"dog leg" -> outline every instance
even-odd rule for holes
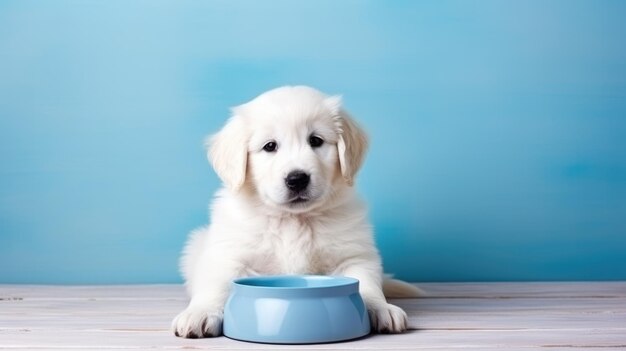
[[[345,266],[342,270],[335,273],[354,278],[359,279],[359,291],[364,300],[368,310],[370,318],[372,330],[381,333],[399,333],[407,330],[407,315],[402,309],[394,305],[387,303],[382,288],[382,273],[379,268],[369,262],[363,262]]]
[[[214,337],[222,335],[223,309],[226,301],[230,292],[231,284],[232,280],[240,276],[243,270],[239,266],[235,267],[226,267],[223,263],[220,265],[213,262],[205,262],[199,261],[203,268],[208,266],[204,264],[210,264],[211,269],[206,270],[200,269],[195,270],[198,272],[194,277],[193,291],[191,293],[191,299],[188,307],[184,310],[173,320],[171,328],[176,336],[188,338]]]

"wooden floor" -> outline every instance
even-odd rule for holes
[[[169,330],[170,321],[187,303],[182,286],[172,285],[100,286],[38,286],[0,285],[0,349],[31,350],[85,350],[210,349],[214,350],[287,349],[331,350],[336,349],[365,350],[405,350],[470,348],[480,350],[519,350],[626,349],[626,282],[604,283],[490,283],[418,284],[429,293],[429,297],[413,300],[398,300],[394,302],[405,309],[410,317],[410,332],[398,335],[372,335],[354,342],[300,346],[284,346],[239,342],[224,338],[188,340],[174,337]]]

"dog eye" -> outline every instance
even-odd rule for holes
[[[277,146],[276,142],[270,141],[263,146],[263,150],[267,152],[273,152],[275,151]]]
[[[317,136],[313,135],[309,137],[309,143],[313,148],[320,147],[324,142],[324,140]]]

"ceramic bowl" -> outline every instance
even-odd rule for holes
[[[299,275],[297,276],[263,276],[243,278],[233,281],[231,294],[225,306],[223,331],[225,336],[233,339],[266,343],[293,344],[322,343],[347,340],[361,337],[371,332],[367,310],[359,293],[359,283],[357,279],[347,277],[331,276]]]

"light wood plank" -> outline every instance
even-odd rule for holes
[[[579,297],[586,298],[603,298],[626,297],[626,282],[622,281],[613,281],[611,282],[521,282],[453,283],[422,283],[416,284],[429,295],[424,297],[442,298],[446,297],[453,298],[484,298],[488,299],[499,298],[560,298],[558,299]]]
[[[421,329],[464,328],[517,329],[521,328],[582,327],[605,328],[620,323],[626,324],[626,299],[544,299],[461,299],[391,300],[409,314],[411,327]],[[87,326],[91,328],[102,327],[120,322],[138,324],[153,328],[164,328],[175,315],[186,306],[186,302],[177,300],[118,300],[114,301],[97,299],[80,301],[69,299],[48,301],[42,300],[26,300],[4,305],[0,313],[0,328],[46,328],[53,320],[63,320],[65,326]]]
[[[428,294],[423,298],[519,298],[523,297],[534,298],[572,298],[576,297],[603,298],[626,297],[626,282],[618,281],[616,282],[544,282],[468,283],[419,283],[415,284]],[[4,299],[35,298],[51,299],[64,298],[85,298],[124,299],[128,298],[153,299],[186,299],[185,291],[183,285],[167,284],[143,285],[108,285],[86,286],[36,285],[0,285],[0,302]]]
[[[626,282],[610,282],[605,283],[438,283],[418,284],[430,294],[427,298],[393,301],[407,311],[413,331],[399,335],[374,335],[358,341],[333,344],[296,346],[282,346],[244,343],[224,338],[189,340],[173,337],[169,330],[169,324],[174,315],[186,306],[187,299],[181,285],[100,286],[0,286],[0,350],[51,349],[133,349],[297,349],[320,350],[347,349],[372,350],[434,350],[464,348],[521,350],[536,349],[564,350],[596,348],[609,349],[626,349]]]
[[[327,350],[341,349],[378,350],[392,349],[396,350],[470,348],[481,349],[486,347],[495,348],[548,348],[555,347],[574,348],[626,347],[624,340],[626,329],[616,329],[583,331],[577,330],[457,330],[453,331],[438,330],[413,331],[396,335],[375,335],[355,341],[342,343],[309,345],[285,346],[249,343],[231,340],[225,337],[192,340],[177,338],[161,331],[128,329],[111,331],[87,330],[81,332],[58,330],[4,331],[0,335],[3,347],[28,349],[47,348],[137,348],[198,349],[232,349],[236,350],[257,349],[261,350],[288,349]]]

